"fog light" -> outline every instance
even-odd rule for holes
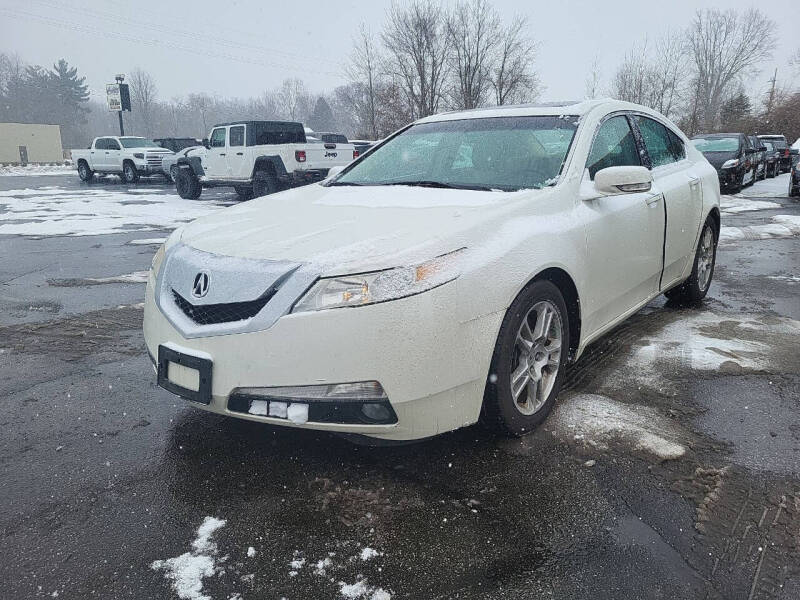
[[[382,423],[390,421],[392,417],[390,410],[386,404],[380,404],[366,403],[362,405],[361,412],[368,420]]]

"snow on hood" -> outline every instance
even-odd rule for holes
[[[531,194],[548,193],[527,191],[514,193],[453,190],[402,186],[380,187],[329,187],[311,185],[262,198],[201,218],[186,226],[181,235],[181,242],[206,252],[245,258],[279,260],[317,264],[324,272],[382,269],[428,259],[467,245],[474,235],[469,233],[501,218]]]

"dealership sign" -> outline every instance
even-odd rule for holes
[[[129,87],[127,84],[115,83],[106,85],[107,99],[108,107],[110,111],[120,112],[124,110],[130,111],[131,109]]]

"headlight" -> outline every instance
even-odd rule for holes
[[[735,167],[739,165],[739,159],[731,159],[727,161],[722,165],[723,169]]]
[[[154,276],[157,276],[164,258],[165,254],[165,244],[162,244],[157,251],[155,255],[152,260],[150,268]]]
[[[140,159],[144,159],[144,154],[142,153],[135,153],[133,154],[134,158]]]
[[[303,312],[342,307],[367,305],[410,296],[432,289],[457,278],[461,273],[461,264],[465,249],[461,249],[419,264],[363,274],[334,277],[320,279],[297,303],[291,312]]]

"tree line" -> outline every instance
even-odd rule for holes
[[[462,0],[448,9],[433,0],[410,0],[392,3],[378,32],[362,24],[353,40],[352,58],[343,71],[347,82],[327,92],[310,91],[300,78],[287,78],[277,87],[250,98],[225,98],[201,92],[165,99],[160,97],[155,79],[140,67],[128,74],[134,112],[125,114],[126,133],[155,137],[203,137],[215,123],[235,120],[282,119],[301,121],[316,131],[338,131],[355,138],[379,139],[411,121],[437,112],[534,101],[540,96],[542,86],[535,68],[537,46],[528,21],[522,14],[505,21],[488,0]],[[684,30],[668,30],[655,40],[637,41],[605,83],[598,55],[593,59],[585,88],[585,97],[611,96],[652,107],[677,122],[687,134],[718,131],[779,132],[794,140],[800,135],[800,94],[774,77],[765,96],[749,98],[742,84],[757,73],[775,49],[774,23],[758,10],[712,10],[699,11]],[[53,123],[61,125],[64,148],[84,146],[95,136],[117,131],[117,120],[104,103],[90,98],[85,79],[62,58],[50,68],[26,64],[19,56],[0,54],[0,121]],[[800,48],[788,64],[800,76]]]

